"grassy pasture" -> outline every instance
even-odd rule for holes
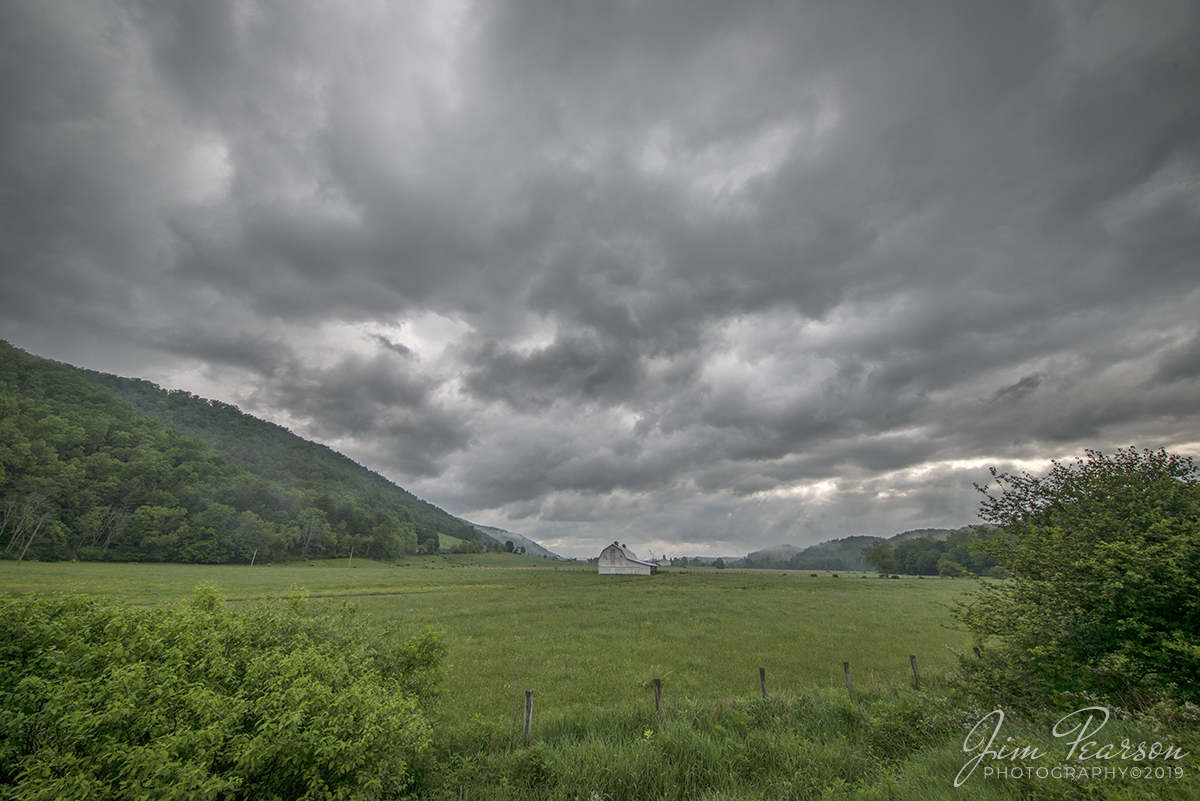
[[[946,605],[975,585],[965,580],[861,578],[861,574],[717,570],[668,571],[655,577],[599,577],[592,568],[506,554],[409,557],[400,566],[340,560],[287,565],[209,566],[0,562],[0,592],[95,593],[137,604],[173,603],[191,596],[197,583],[215,582],[233,603],[286,595],[292,586],[304,586],[318,603],[352,601],[375,620],[400,620],[444,630],[449,651],[442,695],[435,707],[435,743],[418,762],[419,797],[431,799],[657,799],[830,798],[841,799],[1196,798],[1199,791],[1189,756],[1183,779],[1144,784],[1123,779],[1094,781],[1082,792],[1076,781],[1019,782],[978,774],[962,789],[952,783],[965,762],[964,733],[988,711],[938,681],[955,660],[949,648],[967,649],[966,635],[950,628]],[[1107,741],[1161,739],[1198,753],[1194,726],[1138,719],[1114,721],[1104,733]],[[1065,745],[1050,736],[1051,719],[1013,717],[1004,728],[1018,742],[1050,747],[1052,754],[1031,766],[1060,764]],[[536,692],[533,744],[522,748],[520,715],[525,688]],[[654,713],[650,678],[663,678],[664,714]],[[919,657],[923,690],[910,691],[909,653]],[[852,663],[855,694],[847,697],[841,661]],[[767,668],[769,698],[759,698],[759,666]]]
[[[950,628],[946,606],[974,584],[965,580],[861,578],[861,574],[792,571],[670,570],[653,577],[598,576],[593,567],[554,564],[541,559],[504,554],[409,557],[398,566],[365,561],[332,560],[281,565],[230,566],[70,563],[0,563],[0,590],[7,592],[73,592],[105,595],[138,604],[173,603],[189,596],[197,584],[214,581],[232,602],[281,596],[293,585],[306,588],[315,600],[352,601],[376,620],[406,620],[415,628],[429,626],[446,631],[449,653],[440,710],[449,720],[518,716],[525,689],[533,689],[537,710],[652,703],[651,678],[662,678],[665,703],[709,701],[758,693],[760,666],[766,668],[769,691],[798,691],[810,687],[844,687],[842,661],[850,661],[855,687],[885,689],[911,683],[908,654],[917,654],[923,681],[932,682],[955,662],[950,649],[967,649],[967,635]]]

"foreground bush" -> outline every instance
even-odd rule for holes
[[[0,797],[8,799],[260,799],[381,798],[403,793],[411,783],[413,761],[429,743],[432,733],[420,703],[433,689],[445,650],[438,635],[426,632],[404,640],[395,630],[369,627],[349,606],[328,614],[312,614],[304,597],[237,610],[223,606],[213,588],[200,588],[189,604],[173,609],[143,609],[86,597],[0,597]]]
[[[1010,702],[1032,706],[1074,704],[1073,696],[1063,701],[1062,694],[1092,693],[1137,707],[1164,695],[1200,703],[1200,471],[1188,457],[1130,448],[1109,456],[1092,450],[1073,464],[1055,463],[1046,477],[993,473],[996,487],[981,503],[980,518],[997,527],[997,534],[977,547],[999,561],[1012,577],[1006,582],[983,584],[972,601],[956,609],[956,616],[974,635],[978,644],[992,653],[982,662],[966,661],[965,666]]]

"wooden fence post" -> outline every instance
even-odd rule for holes
[[[530,742],[533,699],[533,690],[527,690],[525,694],[524,738],[524,743],[527,747]]]
[[[914,678],[916,688],[919,689],[920,683],[919,673],[917,665],[916,655],[910,655],[910,663]]]
[[[766,672],[765,667],[760,667],[759,670],[760,674],[760,678],[761,692],[763,697],[766,697],[767,695]]]
[[[654,678],[653,681],[655,704],[656,712],[661,713],[661,678]]]
[[[848,661],[844,661],[843,665],[848,693],[852,694],[852,686],[851,673]]]

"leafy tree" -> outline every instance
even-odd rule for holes
[[[998,534],[976,546],[1000,562],[1012,577],[1007,581],[982,585],[972,600],[955,611],[980,644],[992,644],[992,658],[979,667],[996,688],[1050,701],[1063,692],[1099,692],[1134,702],[1152,691],[1175,691],[1189,699],[1200,699],[1200,474],[1192,460],[1165,452],[1129,449],[1109,455],[1090,450],[1073,464],[1055,463],[1045,477],[993,473],[995,487],[984,486],[980,517],[998,528]]]
[[[936,546],[930,549],[918,552],[912,568],[904,571],[909,574],[924,575],[941,575],[941,569],[943,562],[959,566],[959,572],[962,572],[962,566],[942,555],[942,550]]]
[[[942,540],[932,536],[919,537],[899,542],[894,549],[896,563],[895,572],[913,575],[941,575],[940,565],[943,559],[958,565],[963,573],[970,572],[979,575],[992,575],[997,562],[972,546],[973,541],[990,537],[990,531],[983,527],[965,528],[950,532]]]
[[[436,553],[440,548],[440,538],[438,532],[431,529],[422,528],[417,531],[417,550],[421,553]]]
[[[959,563],[947,557],[943,557],[937,560],[936,565],[937,574],[940,576],[953,578],[962,576],[966,573],[966,569]]]
[[[875,540],[870,547],[861,549],[864,559],[881,574],[890,574],[896,570],[897,561],[888,542],[884,540]]]
[[[311,507],[300,513],[299,520],[301,535],[301,558],[306,558],[310,548],[322,553],[330,543],[332,533],[325,512],[319,508]]]
[[[27,552],[29,547],[50,518],[52,513],[48,498],[45,494],[34,492],[20,497],[9,497],[0,510],[0,533],[7,529],[11,535],[5,553],[15,555],[19,564]]]
[[[514,544],[510,539],[504,543],[505,550],[510,553],[514,552],[515,548]]]
[[[723,558],[718,558],[712,562],[712,566],[717,569],[725,569],[726,565]]]

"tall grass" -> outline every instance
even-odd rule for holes
[[[985,776],[981,768],[957,789],[953,781],[968,757],[962,752],[965,733],[985,712],[965,706],[960,696],[948,690],[856,692],[852,700],[844,690],[810,689],[800,693],[670,704],[661,712],[629,705],[552,711],[537,720],[531,745],[502,725],[482,720],[445,728],[420,767],[419,797],[431,799],[604,799],[608,801],[710,799],[996,799],[1057,798],[1188,799],[1200,797],[1200,786],[1193,767],[1187,761],[1183,780],[1140,782],[1128,778],[1070,781],[1062,779],[1022,780]],[[1010,720],[1004,730],[1016,740],[1052,747],[1047,720]],[[1166,736],[1155,721],[1117,720],[1103,733],[1112,740]],[[1057,764],[1066,754],[1061,746],[1032,766]],[[1170,736],[1188,738],[1197,745],[1195,730],[1169,728]]]

